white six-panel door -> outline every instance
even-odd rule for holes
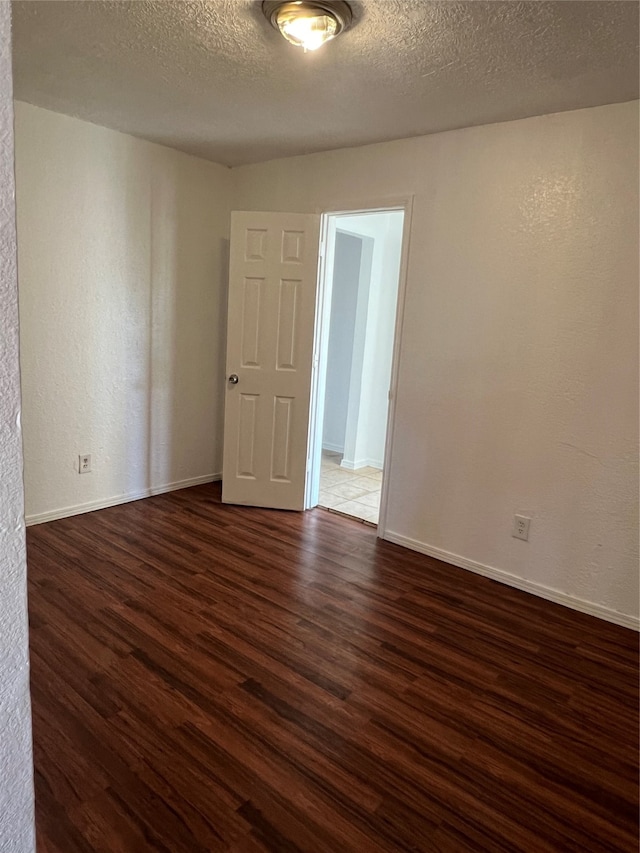
[[[316,299],[320,219],[317,215],[255,212],[232,212],[231,225],[223,475],[222,501],[229,503],[297,510],[304,509],[304,500]]]

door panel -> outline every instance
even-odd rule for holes
[[[304,502],[319,242],[319,216],[305,214],[233,212],[231,221],[230,276],[227,339],[227,376],[238,375],[237,384],[226,383],[223,478],[223,502],[297,510],[304,509]]]
[[[248,278],[243,279],[243,300],[241,338],[241,367],[260,367],[260,353],[259,349],[260,335],[260,309],[261,297],[264,284],[264,278]]]

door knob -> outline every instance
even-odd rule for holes
[[[238,384],[239,380],[239,378],[237,374],[231,374],[228,379],[228,382],[233,385]]]

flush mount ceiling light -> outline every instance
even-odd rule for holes
[[[352,14],[350,6],[340,0],[296,0],[289,2],[282,0],[264,0],[262,6],[263,12],[272,25],[280,32],[287,41],[308,51],[314,51],[346,29],[352,23]]]

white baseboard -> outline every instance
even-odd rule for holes
[[[343,459],[340,466],[349,470],[354,470],[356,471],[361,468],[368,467],[376,468],[382,471],[383,463],[379,460],[374,460],[369,458],[352,461]]]
[[[387,530],[383,538],[388,541],[435,558],[439,560],[473,572],[548,600],[633,630],[640,631],[640,619],[586,600],[580,599],[544,585],[523,579],[504,571],[443,550]]]
[[[26,526],[30,526],[72,516],[106,508],[172,491],[221,480],[221,474],[210,474],[174,482],[160,486],[89,502],[25,517]]]
[[[332,452],[343,454],[344,452],[344,448],[343,446],[323,441],[322,446],[322,450],[326,450]]]

